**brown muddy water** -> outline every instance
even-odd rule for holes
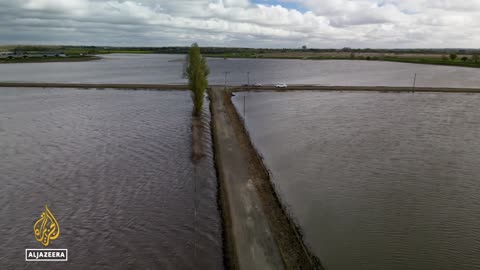
[[[480,167],[478,163],[480,156],[480,95],[474,94],[417,93],[305,92],[265,93],[239,93],[233,99],[239,112],[243,113],[243,96],[245,95],[246,124],[254,143],[265,159],[265,163],[272,173],[274,183],[282,201],[303,232],[306,243],[327,269],[336,270],[365,269],[399,269],[480,269]]]
[[[196,165],[191,162],[191,100],[188,92],[54,89],[1,89],[0,94],[0,269],[223,269],[221,230],[221,223],[216,200],[216,177],[212,159],[208,109],[204,113],[206,157]],[[66,248],[69,252],[69,262],[25,262],[25,248],[44,248],[34,237],[33,226],[43,210],[46,203],[59,223],[61,231],[59,238],[53,241],[48,248]]]

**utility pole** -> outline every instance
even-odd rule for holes
[[[247,106],[245,104],[246,100],[246,96],[244,92],[243,99],[243,112],[244,122],[245,122],[246,116],[245,112],[246,113],[245,107]]]
[[[227,83],[227,76],[230,72],[229,71],[225,71],[224,73],[223,71],[225,78],[225,84],[224,88],[226,89]]]
[[[415,72],[413,83],[412,92],[416,91],[415,90],[416,84],[416,79],[417,75]]]

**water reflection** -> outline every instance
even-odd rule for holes
[[[304,233],[307,243],[328,269],[394,269],[480,269],[480,229],[478,225],[480,218],[480,168],[477,163],[480,152],[480,94],[404,93],[290,92],[286,93],[240,93],[233,99],[239,112],[243,112],[243,95],[246,95],[246,122],[254,143],[264,157],[267,165],[273,174],[273,180],[281,198]]]
[[[212,84],[224,84],[225,77],[223,72],[230,72],[227,77],[227,84],[246,84],[248,80],[252,83],[273,84],[277,83],[302,84],[381,86],[412,86],[415,72],[417,75],[416,86],[445,87],[480,87],[480,69],[448,66],[421,65],[417,64],[371,61],[358,61],[340,60],[334,61],[255,59],[232,59],[210,58],[208,62],[211,70],[211,74],[209,79]],[[98,61],[65,63],[36,63],[14,64],[0,64],[0,81],[60,82],[123,83],[187,83],[182,77],[183,55],[170,55],[113,54],[101,56],[105,58]]]
[[[222,269],[221,225],[216,202],[216,178],[212,162],[209,129],[205,129],[207,157],[194,166],[191,161],[191,99],[187,92],[49,89],[0,89],[0,217],[0,233],[3,237],[0,249],[2,269],[45,268],[56,269]],[[48,248],[69,248],[69,263],[25,263],[24,248],[44,248],[36,241],[32,228],[46,204],[54,212],[62,231],[60,236]],[[205,110],[205,125],[209,124],[208,110]],[[193,218],[196,203],[197,219]]]

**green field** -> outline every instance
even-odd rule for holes
[[[293,49],[249,48],[213,47],[201,47],[202,54],[209,57],[222,58],[243,58],[278,59],[323,60],[359,60],[380,61],[403,62],[407,63],[441,65],[456,66],[480,68],[480,60],[475,61],[474,55],[480,55],[480,50],[474,49],[353,49],[349,48],[337,49],[307,49],[303,48]],[[185,46],[169,47],[123,47],[79,46],[48,46],[26,45],[6,45],[0,47],[0,51],[26,51],[31,53],[52,52],[52,51],[65,53],[68,57],[58,58],[53,57],[41,58],[11,59],[0,59],[0,63],[50,62],[67,61],[82,61],[98,59],[92,55],[95,55],[115,53],[144,54],[154,53],[159,54],[186,54],[189,48]],[[449,59],[450,54],[455,54],[459,56],[454,60]]]

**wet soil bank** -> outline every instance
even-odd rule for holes
[[[310,85],[289,85],[285,88],[276,88],[272,85],[264,85],[266,86],[252,87],[243,86],[239,87],[232,87],[233,91],[276,91],[280,92],[285,91],[362,91],[385,92],[443,92],[447,93],[451,92],[456,93],[480,93],[480,88],[452,88],[430,87],[415,87],[411,86],[407,87],[375,86],[332,86]]]
[[[230,269],[323,269],[319,261],[314,258],[304,245],[296,227],[290,219],[277,197],[266,168],[261,158],[253,146],[240,118],[231,101],[231,93],[220,88],[213,87],[210,91],[216,166],[219,174],[220,200],[224,220],[227,262]]]

